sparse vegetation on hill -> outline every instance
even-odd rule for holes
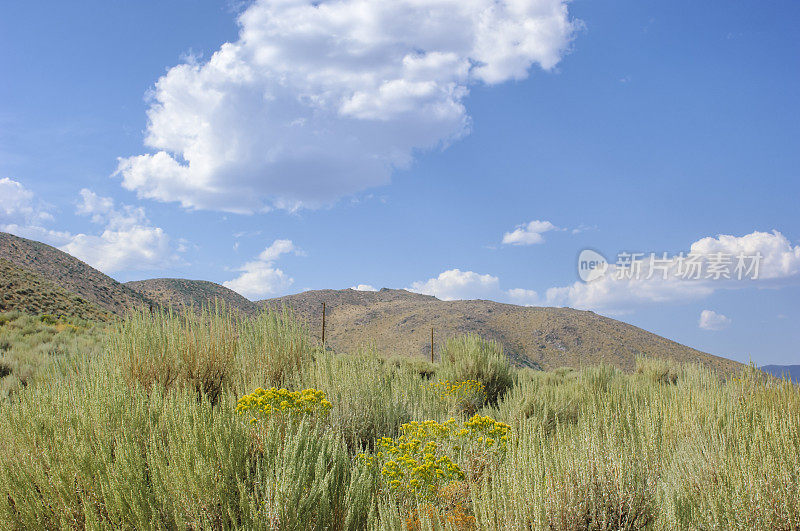
[[[59,317],[50,314],[30,315],[17,311],[0,313],[0,402],[4,401],[39,378],[47,377],[51,381],[59,381],[53,375],[53,371],[63,370],[75,357],[96,355],[99,350],[105,330],[106,324],[73,317]]]
[[[170,307],[180,310],[186,307],[194,307],[198,309],[215,301],[223,301],[227,307],[241,312],[247,315],[258,314],[259,306],[234,291],[215,283],[207,281],[169,278],[159,278],[127,282],[126,286],[165,307]]]
[[[35,241],[0,232],[0,258],[10,263],[16,268],[26,270],[66,291],[74,294],[109,312],[121,315],[130,310],[149,306],[150,302],[134,291],[74,257],[51,246]]]
[[[446,301],[402,290],[383,289],[377,292],[365,292],[348,289],[311,291],[259,302],[263,306],[275,309],[285,305],[294,309],[316,335],[320,333],[322,301],[326,303],[326,344],[338,351],[354,351],[368,346],[388,356],[428,356],[430,351],[430,332],[433,327],[435,348],[444,345],[447,339],[465,334],[472,333],[500,344],[508,357],[517,365],[550,370],[566,366],[575,367],[608,364],[629,372],[635,369],[637,355],[661,358],[680,363],[697,363],[720,372],[731,373],[742,369],[741,364],[687,347],[628,324],[590,312],[563,308],[524,307],[482,300]]]
[[[637,370],[628,374],[608,365],[540,371],[510,366],[496,344],[474,337],[451,340],[435,364],[409,358],[384,358],[369,350],[340,354],[324,349],[287,313],[246,317],[223,310],[179,315],[141,313],[111,324],[102,350],[76,349],[0,403],[0,528],[337,529],[799,529],[800,517],[800,395],[796,386],[748,368],[728,379],[699,366],[639,358]],[[14,315],[1,326],[37,330],[51,319]],[[484,390],[495,381],[504,389],[492,400]]]
[[[33,273],[15,266],[6,260],[0,259],[0,312],[4,312],[16,310],[30,314],[51,314],[55,316],[72,316],[84,319],[104,321],[111,318],[110,313],[84,299]]]

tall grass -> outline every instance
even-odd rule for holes
[[[496,346],[473,336],[452,341],[444,348],[440,364],[386,360],[368,351],[354,354],[323,352],[287,314],[264,314],[250,321],[219,308],[195,315],[137,314],[111,328],[105,341],[85,342],[87,355],[67,354],[0,403],[0,529],[110,528],[229,529],[800,529],[800,394],[796,385],[768,378],[751,369],[727,381],[699,367],[643,359],[633,375],[604,366],[543,372],[515,369],[501,359]],[[438,379],[475,379],[492,388],[495,398],[478,412],[511,425],[511,436],[503,457],[421,498],[397,495],[359,453],[371,453],[378,437],[395,437],[403,423],[413,420],[447,421],[453,410],[427,387]],[[235,413],[236,400],[257,385],[321,389],[334,406],[323,421],[269,417],[254,423]],[[21,340],[52,324],[22,320],[9,337],[16,357],[25,354]],[[474,462],[458,464],[474,471]]]

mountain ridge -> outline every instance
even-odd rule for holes
[[[431,327],[434,332],[434,352],[447,338],[464,333],[474,333],[500,342],[511,359],[519,365],[536,366],[544,369],[605,363],[630,371],[634,369],[636,356],[667,358],[680,362],[695,362],[725,373],[735,372],[744,366],[737,362],[696,350],[629,324],[588,311],[549,307],[525,307],[485,300],[442,301],[432,296],[385,288],[375,292],[348,290],[318,290],[258,301],[261,306],[277,309],[287,306],[305,321],[315,335],[320,336],[322,302],[326,302],[326,343],[335,349],[345,351],[371,347],[387,355],[429,356]]]
[[[446,339],[463,333],[474,333],[501,343],[508,356],[518,365],[545,369],[606,363],[627,371],[634,370],[636,356],[650,356],[684,362],[696,362],[724,373],[732,373],[743,366],[739,363],[694,349],[628,324],[592,312],[566,308],[526,307],[486,300],[443,301],[435,297],[399,289],[383,289],[379,291],[335,290],[315,290],[259,301],[250,301],[232,290],[210,281],[162,278],[133,281],[122,284],[64,252],[42,243],[0,232],[0,258],[10,297],[4,308],[16,305],[27,311],[46,311],[41,296],[25,299],[26,295],[36,295],[36,290],[43,291],[59,302],[55,309],[70,309],[87,315],[94,311],[80,302],[84,300],[100,309],[119,315],[137,308],[169,307],[178,310],[190,306],[196,307],[219,300],[247,315],[252,315],[264,308],[281,309],[288,306],[305,322],[315,336],[320,337],[322,302],[326,303],[326,344],[336,350],[347,351],[370,349],[385,355],[430,356],[430,330],[434,331],[434,350],[440,348]]]
[[[114,279],[65,252],[44,243],[20,237],[0,231],[0,258],[10,262],[14,267],[26,270],[112,313],[122,315],[128,311],[150,306],[152,302]]]
[[[155,278],[128,282],[124,285],[159,304],[179,310],[188,307],[198,308],[206,304],[212,303],[216,300],[224,301],[227,306],[248,315],[253,315],[259,311],[258,305],[234,291],[221,285],[210,281],[175,278]]]

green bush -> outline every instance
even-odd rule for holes
[[[442,379],[453,381],[475,380],[483,384],[489,404],[496,404],[514,383],[514,372],[508,359],[503,352],[502,345],[495,341],[485,340],[474,334],[448,339],[441,351],[441,363]]]
[[[43,323],[51,325],[53,325],[57,324],[58,320],[57,318],[49,314],[42,314],[39,316],[39,320]]]
[[[111,528],[144,529],[640,529],[799,529],[800,521],[800,394],[796,385],[767,377],[752,368],[726,380],[698,366],[681,365],[675,385],[660,367],[643,362],[637,375],[605,366],[545,372],[513,369],[496,345],[473,336],[448,342],[433,382],[426,367],[365,352],[355,355],[323,352],[287,314],[237,318],[217,309],[197,316],[135,315],[109,329],[62,321],[52,326],[32,316],[16,315],[3,321],[0,338],[11,345],[0,356],[2,367],[0,411],[0,529]],[[509,435],[501,459],[461,444],[459,430],[440,440],[465,477],[427,490],[424,496],[393,491],[381,466],[370,467],[355,455],[366,448],[381,464],[379,440],[398,437],[402,424],[418,421],[414,439],[425,440],[436,425],[463,426],[466,419],[430,387],[442,378],[455,382],[474,380],[495,391],[495,402],[483,405],[476,418],[508,424]],[[326,416],[264,415],[253,420],[235,411],[238,398],[272,379],[291,383],[291,388],[324,390],[332,408]],[[431,460],[424,454],[408,474],[432,472],[413,469]]]
[[[224,305],[213,308],[205,308],[199,312],[187,311],[180,315],[161,311],[153,313],[142,311],[133,313],[126,319],[119,322],[112,330],[108,344],[115,366],[119,368],[125,381],[130,385],[138,385],[148,389],[155,387],[169,389],[175,386],[188,386],[216,400],[225,387],[233,383],[238,347],[234,316]]]
[[[401,425],[421,416],[440,418],[446,413],[445,407],[424,401],[420,378],[414,371],[396,367],[387,368],[382,359],[361,355],[339,355],[325,353],[318,356],[308,377],[307,386],[323,390],[333,405],[329,421],[340,434],[350,451],[355,453],[373,445],[375,440],[383,436],[394,437]]]
[[[240,320],[237,325],[239,337],[239,358],[237,370],[239,375],[239,390],[244,391],[258,387],[296,387],[301,378],[301,373],[313,356],[314,346],[305,329],[300,322],[287,307],[280,311],[266,310],[253,318]]]
[[[636,373],[656,383],[668,385],[674,385],[678,382],[681,372],[681,368],[674,363],[669,361],[655,358],[636,357]]]

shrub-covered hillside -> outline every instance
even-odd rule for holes
[[[456,337],[442,346],[438,363],[406,358],[385,358],[368,351],[338,354],[321,348],[289,314],[265,313],[249,318],[223,312],[179,315],[137,314],[113,324],[95,353],[89,343],[0,402],[0,527],[7,529],[62,528],[277,529],[593,529],[704,528],[793,529],[800,527],[800,398],[797,387],[749,369],[726,381],[705,369],[642,359],[632,375],[604,366],[546,372],[513,368],[496,343],[473,336]]]

